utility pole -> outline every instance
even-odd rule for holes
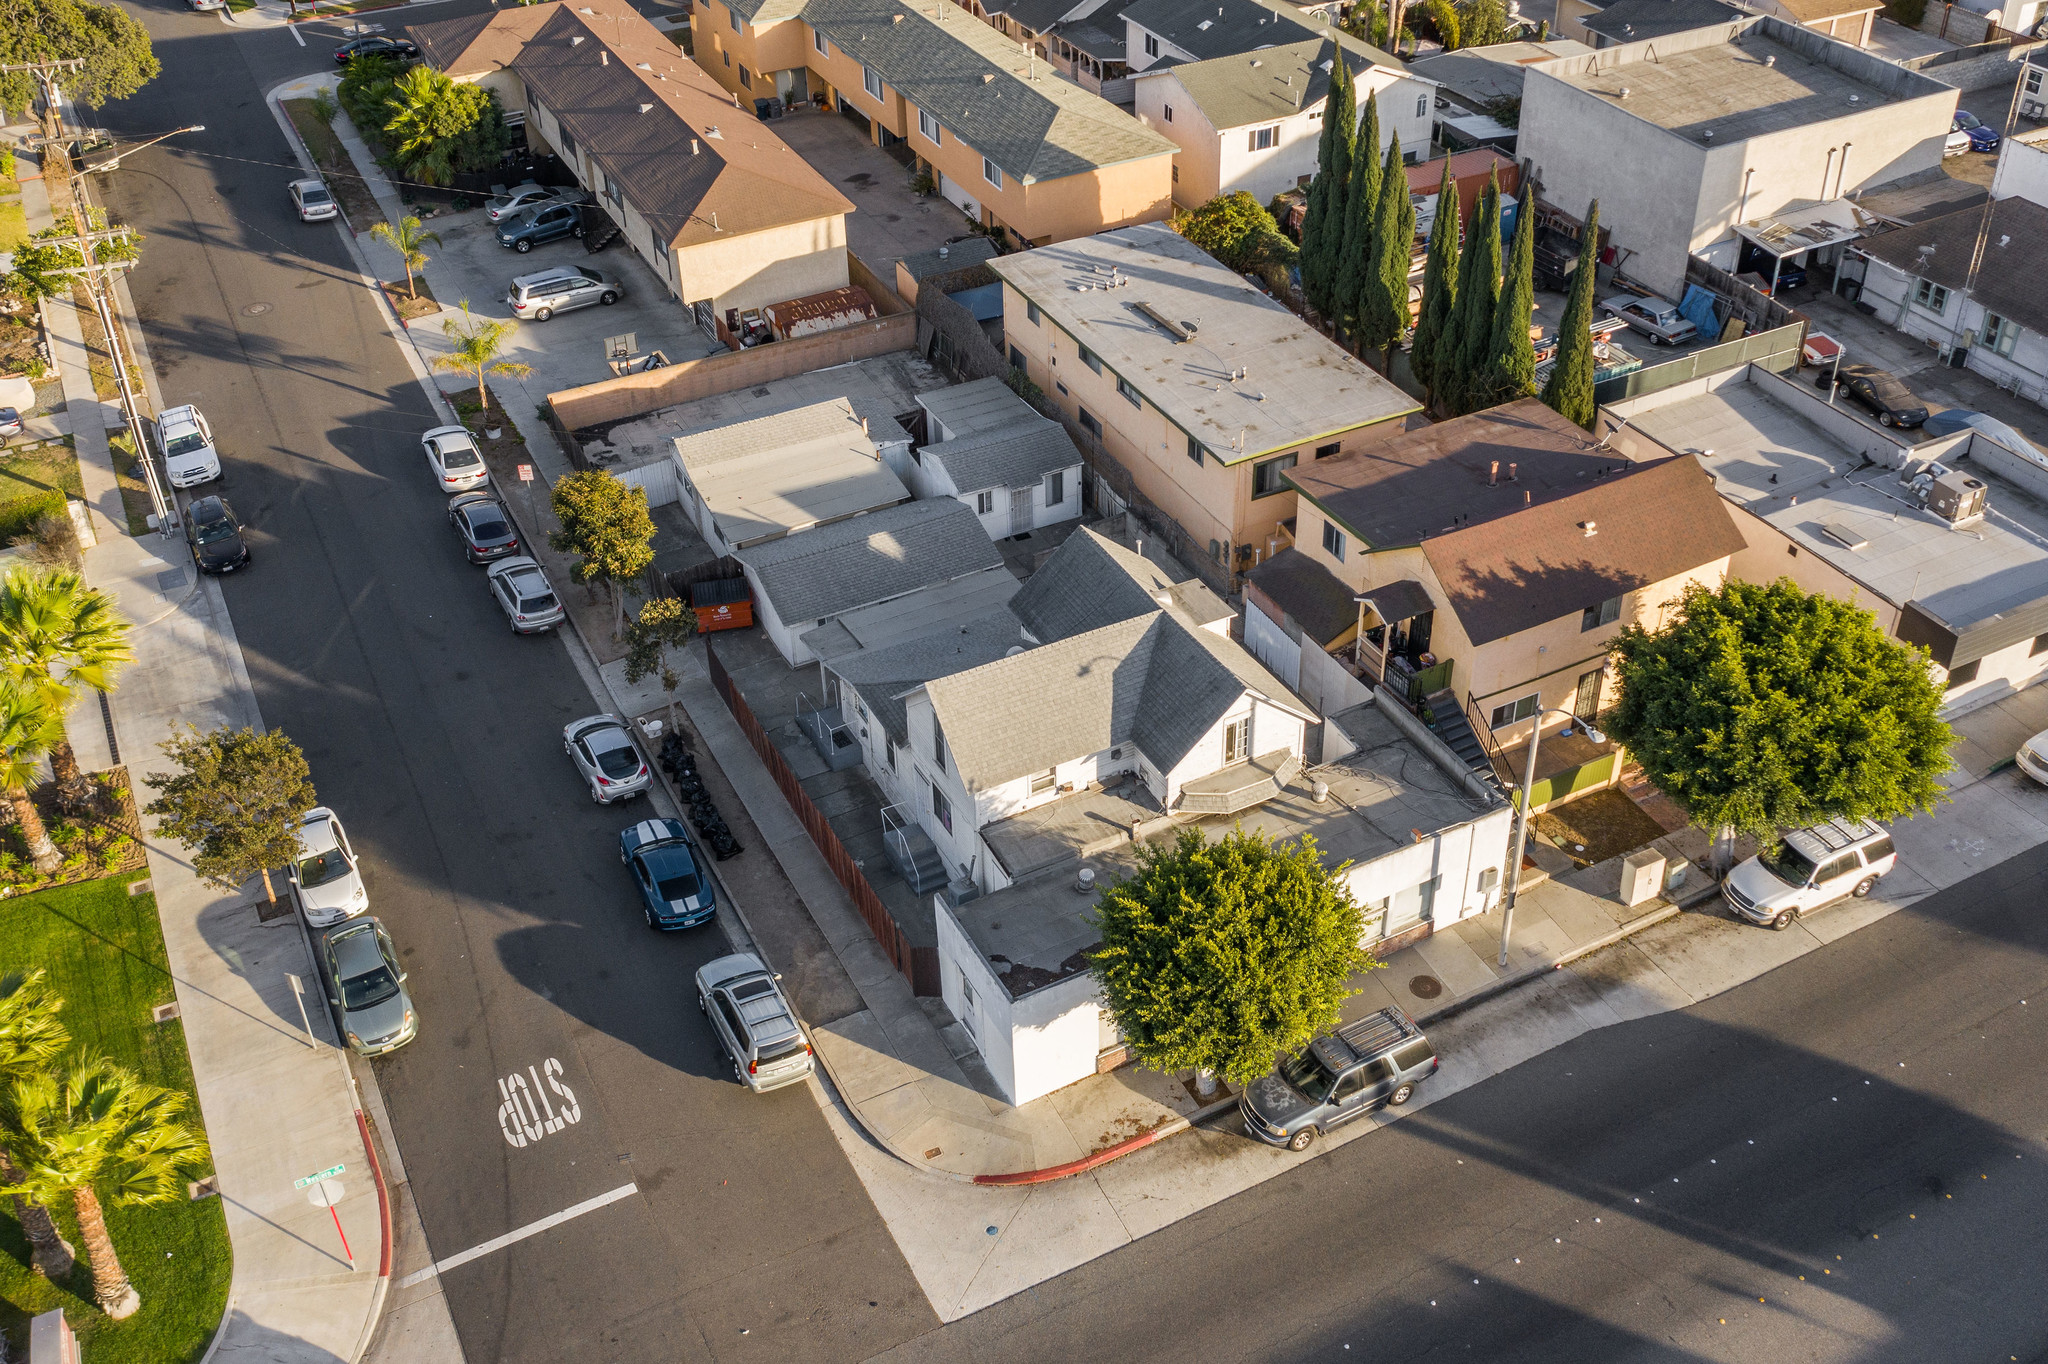
[[[61,136],[61,104],[57,81],[57,72],[71,70],[81,70],[84,64],[84,58],[71,58],[0,66],[0,73],[27,71],[35,75],[44,92],[43,128],[46,141],[53,141]]]

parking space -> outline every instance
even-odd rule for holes
[[[971,225],[959,210],[936,194],[920,195],[911,190],[912,172],[874,145],[862,128],[842,116],[803,107],[772,122],[772,128],[784,141],[857,206],[847,218],[848,247],[885,281],[894,284],[896,263],[905,257],[935,248],[970,231]]]

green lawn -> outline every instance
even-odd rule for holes
[[[63,1307],[91,1364],[183,1364],[203,1356],[225,1308],[232,1261],[221,1200],[212,1198],[151,1208],[107,1208],[109,1225],[122,1262],[143,1299],[141,1311],[124,1321],[111,1322],[95,1309],[80,1240],[68,1206],[55,1210],[66,1236],[80,1252],[80,1264],[69,1283],[56,1286],[29,1271],[29,1247],[8,1203],[0,1199],[0,1328],[25,1358],[28,1318],[52,1308]],[[194,1092],[181,1022],[151,1023],[151,1009],[175,997],[153,896],[126,893],[136,875],[124,875],[0,901],[0,961],[8,970],[42,965],[66,1003],[63,1016],[78,1045],[99,1050],[156,1084]],[[200,1121],[195,1097],[190,1117]]]
[[[37,517],[62,510],[65,496],[82,497],[82,485],[75,453],[68,441],[50,441],[0,457],[0,544],[5,544],[26,533]]]
[[[24,208],[16,195],[12,198],[0,197],[0,252],[12,252],[30,239]]]

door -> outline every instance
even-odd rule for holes
[[[1228,723],[1225,727],[1223,736],[1224,746],[1223,763],[1227,765],[1247,760],[1250,737],[1250,717]]]
[[[1591,720],[1597,716],[1601,692],[1604,669],[1594,669],[1580,676],[1571,713],[1580,719]]]
[[[1033,528],[1031,489],[1027,488],[1012,489],[1010,493],[1009,522],[1011,535],[1026,533]]]
[[[1806,907],[1822,904],[1847,894],[1861,871],[1860,859],[1853,850],[1834,858],[1823,864],[1815,875],[1813,888],[1806,900]]]

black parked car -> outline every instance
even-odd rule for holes
[[[251,554],[243,540],[241,524],[224,499],[218,496],[208,496],[194,501],[187,510],[186,533],[198,566],[202,572],[220,574],[234,571],[251,563]]]
[[[1440,1063],[1436,1051],[1412,1020],[1399,1008],[1386,1008],[1316,1039],[1296,1055],[1283,1059],[1272,1074],[1251,1084],[1240,1097],[1240,1109],[1247,1132],[1260,1140],[1295,1151],[1305,1150],[1319,1134],[1382,1107],[1406,1104],[1420,1081],[1436,1071]]]
[[[468,561],[479,564],[517,552],[519,545],[517,533],[503,506],[488,492],[472,491],[458,494],[449,500],[448,517],[451,526],[462,540]]]
[[[336,64],[345,65],[359,57],[382,57],[405,61],[417,60],[420,56],[419,48],[408,40],[377,36],[370,36],[353,40],[335,49],[333,54]]]
[[[1925,403],[1919,399],[1894,375],[1887,371],[1863,364],[1845,364],[1840,367],[1841,392],[1872,410],[1882,424],[1889,427],[1910,428],[1922,426],[1929,414]],[[1831,382],[1832,375],[1824,373],[1817,378],[1817,386],[1824,388]]]

